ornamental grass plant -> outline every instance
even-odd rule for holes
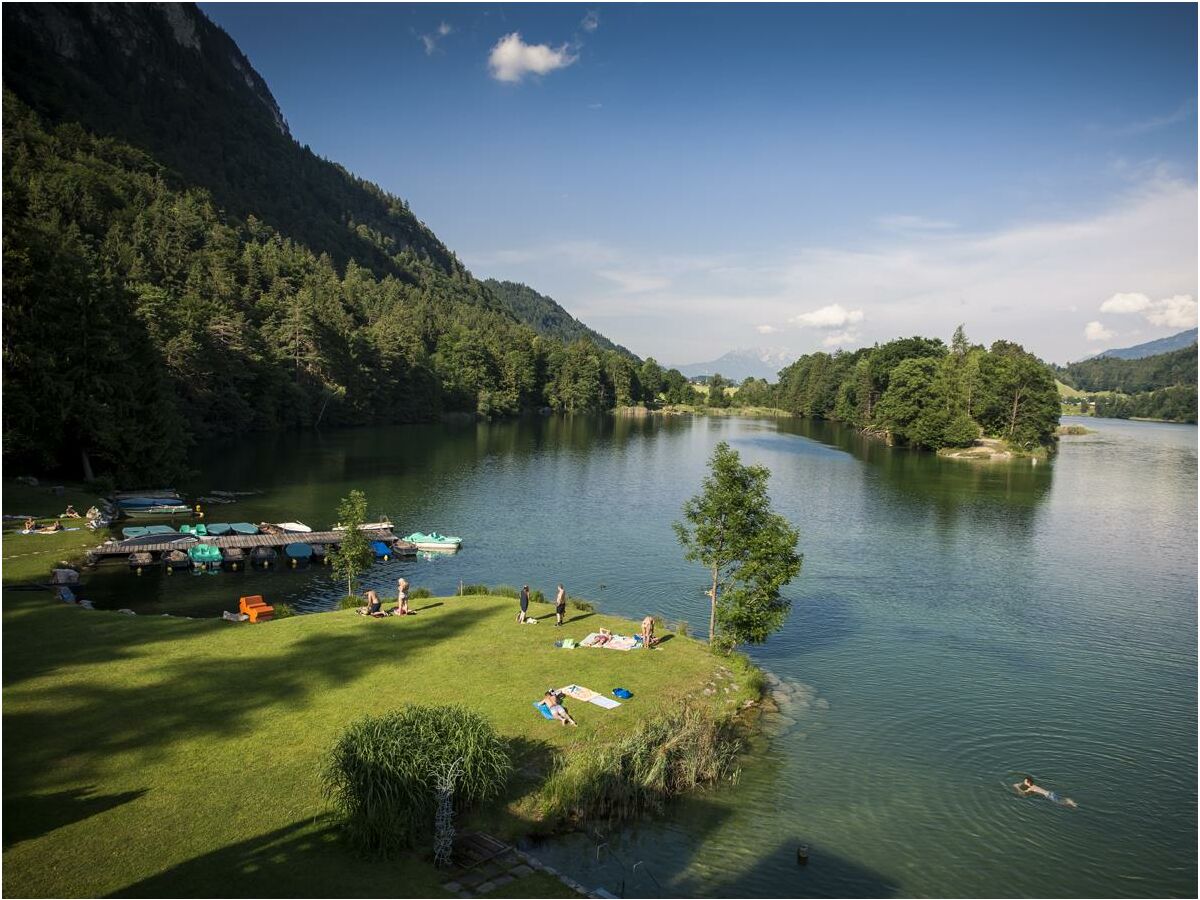
[[[508,746],[499,736],[487,718],[462,706],[430,706],[412,705],[377,716],[363,716],[347,726],[326,756],[322,771],[325,794],[340,815],[352,847],[373,857],[386,857],[426,842],[432,843],[437,797],[435,791],[436,776],[456,765],[458,772],[454,792],[454,808],[459,812],[502,794],[512,769]]]

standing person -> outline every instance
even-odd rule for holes
[[[406,578],[401,577],[398,581],[398,604],[396,608],[393,612],[394,615],[404,616],[409,614],[408,602],[409,600],[409,583]]]
[[[527,617],[530,594],[528,585],[526,583],[523,587],[520,593],[520,610],[517,619],[517,623],[524,623]]]
[[[652,616],[648,615],[642,620],[641,633],[643,645],[647,649],[654,646],[657,642],[654,632],[654,620]]]
[[[566,608],[566,596],[564,586],[560,583],[557,588],[557,592],[555,600],[556,627],[561,627],[564,623],[564,616]]]

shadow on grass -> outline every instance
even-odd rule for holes
[[[672,640],[676,636],[672,633],[668,633],[663,635],[656,640],[656,646],[665,644]]]
[[[222,656],[163,658],[151,683],[89,682],[72,681],[39,690],[41,701],[35,709],[25,710],[6,702],[4,721],[5,772],[18,774],[6,779],[5,790],[34,793],[40,780],[55,777],[45,761],[74,756],[81,762],[121,752],[152,753],[180,740],[195,740],[198,734],[233,735],[249,732],[260,711],[301,707],[325,687],[344,684],[362,675],[364,661],[400,656],[410,661],[431,653],[471,624],[478,612],[461,607],[437,616],[417,618],[415,627],[405,627],[391,619],[356,622],[359,627],[312,634],[285,644],[271,643],[273,653],[252,654],[253,642],[234,641],[223,646]],[[56,653],[50,656],[65,666],[96,659],[85,647]],[[128,629],[130,635],[176,629]],[[247,637],[266,626],[229,626],[248,630]],[[253,685],[253,691],[236,690],[238,685]],[[207,670],[211,677],[196,677],[200,670]],[[5,655],[6,680],[10,659]]]
[[[586,612],[584,613],[580,613],[564,619],[564,623],[572,623],[577,621],[581,621],[594,616],[596,612]]]
[[[50,794],[34,794],[5,798],[3,805],[3,846],[5,850],[20,842],[37,838],[63,827],[137,799],[144,795],[148,789],[143,789],[114,794],[97,794],[94,787],[89,786]]]
[[[296,823],[188,860],[110,894],[115,897],[264,897],[441,896],[439,872],[415,855],[385,862],[359,858],[345,842],[332,819],[327,817],[313,821]]]
[[[410,609],[410,612],[418,612],[443,606],[445,604],[441,601],[433,603],[424,605],[415,609]]]

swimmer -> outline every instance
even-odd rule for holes
[[[1071,808],[1077,808],[1077,803],[1070,798],[1060,796],[1055,792],[1036,785],[1030,776],[1026,776],[1022,781],[1012,786],[1021,796],[1041,796],[1055,803]]]

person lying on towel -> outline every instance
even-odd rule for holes
[[[602,646],[610,641],[613,636],[611,631],[601,627],[593,642],[593,646]]]
[[[577,727],[577,723],[561,704],[559,695],[554,690],[548,690],[544,696],[544,702],[547,708],[555,719],[559,720],[564,727],[569,724]]]

